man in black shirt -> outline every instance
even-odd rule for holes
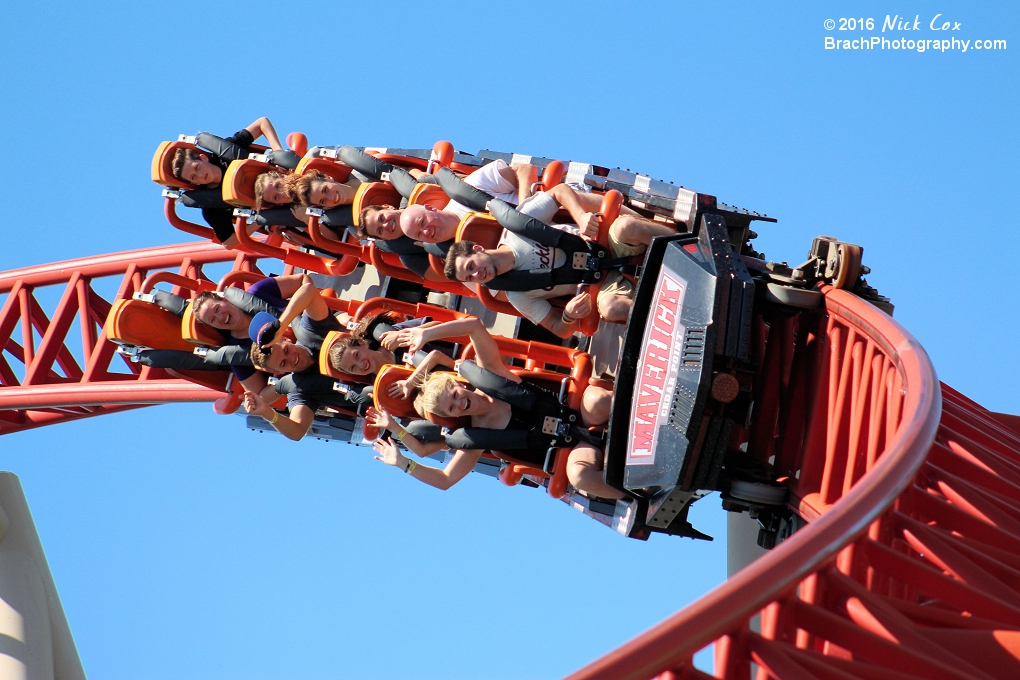
[[[255,367],[263,371],[281,374],[290,373],[294,384],[287,393],[289,415],[284,417],[274,410],[259,393],[245,391],[244,405],[247,412],[264,418],[280,433],[293,440],[300,440],[310,429],[317,409],[325,405],[321,388],[322,379],[318,372],[318,355],[328,331],[344,329],[310,280],[296,292],[278,321],[260,314],[253,319],[251,331],[253,342],[251,354]],[[276,339],[280,329],[289,327],[294,331],[296,343],[284,338]]]
[[[180,149],[175,153],[172,163],[172,173],[177,179],[199,187],[184,193],[182,203],[188,207],[201,208],[204,219],[214,230],[218,239],[227,248],[236,247],[237,243],[233,222],[233,208],[223,201],[220,186],[227,167],[231,161],[245,159],[256,150],[250,148],[256,139],[264,136],[272,150],[285,153],[293,158],[280,159],[285,166],[294,167],[299,159],[295,154],[285,152],[273,125],[266,117],[262,117],[230,137],[222,138],[206,133],[198,134],[197,145],[208,150],[207,154],[188,149]]]

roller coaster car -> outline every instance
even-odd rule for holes
[[[696,233],[658,238],[650,245],[634,301],[634,311],[627,326],[607,440],[605,476],[607,483],[632,495],[632,500],[616,503],[614,528],[629,536],[646,539],[651,531],[709,540],[686,521],[689,504],[724,484],[723,467],[734,426],[745,426],[751,409],[750,383],[753,372],[750,354],[755,285],[738,252],[731,246],[726,221],[720,214],[704,214]]]

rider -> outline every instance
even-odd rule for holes
[[[561,409],[553,394],[524,382],[503,364],[498,345],[478,319],[469,317],[431,327],[407,330],[401,340],[414,350],[433,340],[468,335],[475,350],[476,360],[462,362],[458,370],[465,384],[448,373],[435,373],[427,379],[422,389],[421,409],[442,417],[470,417],[470,427],[456,430],[445,438],[445,442],[455,453],[443,469],[421,466],[403,456],[392,439],[380,440],[374,445],[381,461],[401,468],[421,481],[441,489],[448,489],[471,471],[486,448],[498,448],[505,455],[537,467],[542,467],[547,449],[559,443],[556,438],[543,432],[546,416]],[[571,484],[582,491],[607,499],[622,498],[621,494],[602,480],[603,452],[599,446],[584,440],[570,451],[566,475]],[[588,386],[584,393],[580,417],[585,426],[602,425],[608,421],[612,394],[603,388]],[[415,453],[420,443],[404,438],[402,427],[385,411],[369,414],[370,424],[389,429]],[[413,375],[407,382],[414,388],[415,380]]]

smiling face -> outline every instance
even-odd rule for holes
[[[269,348],[269,357],[265,365],[271,372],[280,373],[301,372],[311,367],[314,361],[309,349],[293,344],[290,340],[284,339],[271,344]]]
[[[476,245],[474,251],[468,256],[457,256],[455,262],[456,277],[458,281],[483,284],[492,281],[497,274],[496,265],[491,255],[485,252],[481,247]]]
[[[375,364],[375,353],[370,351],[362,340],[355,344],[353,344],[344,351],[340,358],[338,369],[346,373],[353,375],[368,375],[374,372]]]
[[[389,206],[379,208],[368,211],[365,216],[364,225],[365,232],[371,237],[383,240],[392,240],[401,236],[400,224],[401,210],[395,209]]]
[[[184,163],[180,173],[181,179],[191,184],[199,186],[219,184],[222,179],[222,169],[218,166],[208,161],[205,155],[201,154],[198,160],[188,160]]]
[[[473,410],[478,404],[478,395],[472,390],[457,385],[446,387],[439,397],[437,405],[437,414],[447,417],[457,417],[471,415]]]
[[[201,322],[218,329],[225,330],[245,330],[251,321],[250,316],[242,312],[231,303],[223,299],[217,299],[203,303],[195,313],[196,318]]]
[[[314,180],[311,184],[309,195],[309,201],[312,206],[324,209],[329,209],[340,205],[348,189],[345,185],[329,180]]]
[[[413,240],[428,243],[440,243],[454,238],[459,220],[454,213],[445,213],[429,205],[413,205],[403,210],[400,219],[400,228],[402,232]]]

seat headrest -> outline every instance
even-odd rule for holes
[[[376,407],[385,410],[393,416],[405,418],[416,418],[420,417],[414,409],[413,401],[406,400],[401,397],[394,397],[389,394],[390,387],[398,381],[407,379],[412,373],[413,369],[404,365],[391,364],[385,366],[378,372],[373,388],[373,399]]]
[[[370,376],[349,374],[334,368],[329,361],[329,351],[337,342],[350,335],[347,331],[329,331],[326,336],[319,351],[318,360],[318,366],[320,374],[348,383],[367,384]]]
[[[174,156],[179,149],[190,149],[200,153],[204,152],[194,144],[178,141],[165,141],[160,143],[152,159],[151,172],[152,180],[157,183],[170,188],[176,189],[191,190],[199,187],[174,177],[172,171],[172,165]]]
[[[449,196],[437,185],[425,183],[419,183],[415,187],[408,200],[408,205],[429,205],[439,210],[444,210],[450,201]]]
[[[375,205],[385,205],[400,206],[401,196],[392,185],[386,182],[362,183],[357,190],[352,205],[352,209],[354,226],[359,226],[360,214],[365,207]]]
[[[236,207],[245,208],[251,208],[255,205],[254,185],[258,176],[264,173],[276,170],[276,166],[263,162],[251,159],[231,161],[224,175],[222,183],[222,197],[225,202]]]
[[[456,234],[456,241],[466,240],[472,241],[487,249],[497,248],[503,229],[493,217],[485,213],[469,212],[461,219]]]
[[[190,351],[192,346],[181,337],[179,320],[177,316],[154,303],[131,299],[123,299],[114,302],[108,315],[104,327],[107,338],[115,343],[165,350],[177,350]]]
[[[344,164],[327,158],[315,157],[303,157],[295,169],[295,173],[301,175],[313,172],[319,172],[341,183],[346,182],[350,177],[352,169]]]
[[[193,306],[188,303],[181,318],[181,334],[184,339],[193,344],[205,346],[216,347],[224,345],[229,340],[226,332],[212,327],[199,321],[193,314]]]

